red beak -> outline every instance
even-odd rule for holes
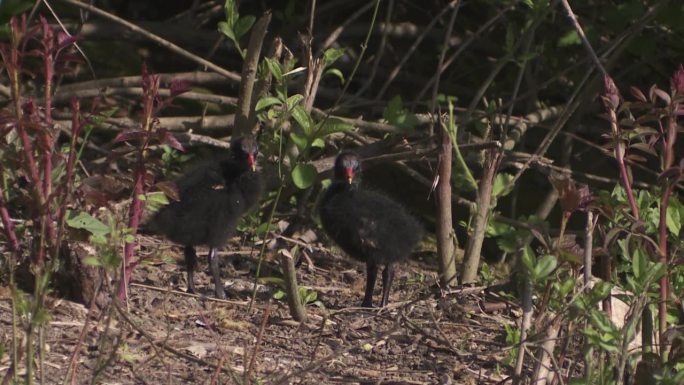
[[[248,153],[247,160],[248,164],[252,171],[255,172],[256,170],[256,163],[254,154],[250,153],[249,155]]]
[[[353,169],[350,167],[346,167],[345,170],[346,176],[349,184],[351,184],[353,179],[354,173]]]

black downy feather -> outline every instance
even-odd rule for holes
[[[423,229],[420,223],[406,211],[404,207],[384,195],[377,192],[362,189],[359,185],[361,168],[357,155],[350,153],[342,153],[337,158],[335,164],[335,179],[323,197],[319,210],[322,225],[327,234],[350,256],[367,263],[367,282],[365,295],[362,307],[372,307],[372,296],[376,278],[378,265],[386,265],[383,274],[383,293],[381,307],[387,304],[393,276],[393,264],[408,257],[423,234]]]
[[[231,156],[225,159],[203,162],[193,167],[176,180],[180,200],[172,202],[158,211],[151,221],[151,228],[177,243],[185,246],[185,257],[188,270],[188,291],[195,292],[193,275],[196,262],[195,246],[204,245],[209,246],[210,269],[214,278],[215,293],[218,298],[225,298],[215,253],[216,248],[222,247],[234,233],[238,220],[256,204],[261,196],[263,188],[261,174],[256,169],[256,158],[258,151],[257,141],[250,135],[233,141],[231,145]]]

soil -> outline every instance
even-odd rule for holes
[[[469,287],[447,293],[436,291],[435,263],[417,258],[398,266],[389,306],[381,309],[359,309],[365,283],[364,265],[346,257],[337,249],[329,250],[319,245],[306,248],[307,260],[298,267],[300,285],[316,293],[317,299],[307,306],[309,321],[297,323],[290,317],[285,299],[275,299],[280,275],[271,251],[262,265],[254,303],[250,308],[258,251],[235,244],[221,253],[223,279],[229,299],[224,301],[211,298],[213,290],[204,250],[198,249],[200,264],[195,280],[201,296],[185,293],[185,272],[181,248],[153,237],[143,237],[143,249],[149,255],[134,271],[128,302],[120,307],[110,306],[90,312],[84,305],[53,297],[48,300],[50,319],[44,334],[43,384],[65,383],[74,351],[78,350],[75,384],[232,384],[249,383],[272,384],[476,384],[497,383],[509,376],[511,351],[506,349],[504,325],[514,325],[515,311],[502,300],[492,300],[482,287]],[[6,288],[0,301],[0,342],[7,352],[11,346],[11,303]],[[10,366],[8,354],[0,354],[0,373],[5,373]],[[87,328],[82,342],[78,343],[85,324]],[[380,301],[379,283],[374,300]],[[39,366],[35,378],[42,378]],[[20,374],[25,372],[25,365],[20,365]],[[41,363],[36,353],[36,367]]]

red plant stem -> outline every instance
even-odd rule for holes
[[[20,121],[18,121],[16,126],[19,137],[22,143],[22,147],[24,154],[24,167],[28,169],[29,176],[34,188],[33,189],[36,200],[37,207],[34,207],[33,217],[37,226],[40,222],[38,217],[45,209],[45,198],[43,194],[42,185],[40,176],[34,155],[32,142],[29,137],[24,124],[24,118]],[[44,259],[44,247],[38,247],[35,260],[41,266]],[[43,233],[42,227],[38,232]],[[46,222],[51,222],[46,220],[42,223],[47,224]]]
[[[131,206],[130,210],[128,226],[133,236],[135,236],[138,228],[143,207],[143,202],[139,199],[140,195],[144,193],[144,182],[146,170],[141,152],[135,172],[135,179]],[[133,256],[137,242],[126,242],[124,249],[123,275],[118,293],[118,298],[123,301],[127,296],[127,289],[130,279],[132,271],[136,264],[132,262]]]
[[[660,249],[659,262],[668,267],[667,240],[667,211],[669,204],[669,199],[673,190],[674,183],[667,180],[662,192],[660,207],[660,234],[659,245]],[[669,269],[667,269],[665,274],[660,278],[659,319],[659,338],[661,349],[661,356],[666,359],[669,349],[666,343],[664,334],[667,328],[667,303],[669,287]],[[677,138],[677,131],[678,127],[676,119],[676,113],[679,109],[679,103],[674,103],[669,109],[667,132],[665,136],[663,145],[664,149],[663,170],[665,172],[671,167],[674,160],[674,144]]]
[[[624,188],[633,214],[636,220],[640,219],[639,211],[629,179],[626,166],[624,161],[625,153],[624,143],[622,143],[619,137],[619,128],[616,113],[613,109],[609,109],[611,127],[615,141],[615,157],[618,163],[622,184]]]
[[[664,189],[661,197],[660,208],[660,234],[659,245],[660,249],[659,262],[666,266],[668,265],[667,244],[667,211],[669,203],[669,199],[672,193],[674,183],[668,183]],[[659,317],[659,330],[661,349],[661,353],[666,350],[665,347],[665,343],[664,334],[667,328],[667,308],[668,288],[669,284],[668,273],[665,273],[660,279]]]
[[[148,134],[144,139],[139,148],[138,158],[135,170],[133,194],[131,205],[129,211],[129,218],[128,227],[133,237],[136,236],[144,206],[139,197],[145,192],[145,181],[146,171],[145,160],[150,138]],[[154,109],[154,103],[155,99],[158,94],[159,84],[159,75],[148,75],[145,67],[143,67],[143,118],[142,129],[149,134],[152,128],[152,121]],[[137,264],[132,261],[137,241],[126,243],[124,249],[123,276],[120,283],[118,293],[118,298],[123,301],[127,296],[127,289],[133,269]]]
[[[19,253],[20,249],[20,244],[16,235],[16,233],[8,211],[6,203],[4,199],[4,191],[0,182],[0,217],[2,221],[3,225],[4,231],[10,243],[10,247],[15,253]],[[2,166],[0,163],[0,176],[4,175],[4,169],[3,171]]]
[[[77,139],[80,133],[82,126],[80,118],[80,101],[76,98],[72,96],[71,103],[72,120],[71,129],[71,137],[68,157],[65,169],[65,181],[59,185],[55,194],[58,199],[59,208],[57,218],[57,228],[59,231],[53,250],[53,255],[57,255],[63,237],[64,227],[64,220],[71,194],[73,182],[74,170],[78,151],[77,146]]]
[[[44,91],[44,106],[45,126],[42,131],[44,143],[44,168],[43,193],[48,201],[44,209],[49,213],[49,203],[52,187],[52,155],[54,148],[54,139],[52,134],[53,126],[53,122],[51,113],[52,107],[52,86],[54,71],[54,59],[53,54],[54,36],[50,27],[46,22],[44,22],[43,39],[43,45],[44,49],[43,53],[44,71],[45,84]]]

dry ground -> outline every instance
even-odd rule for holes
[[[285,300],[272,299],[279,287],[274,279],[264,279],[257,285],[257,298],[253,307],[249,307],[252,290],[257,251],[242,248],[238,254],[222,253],[222,270],[229,300],[221,301],[185,293],[185,276],[180,249],[153,238],[145,238],[145,247],[152,256],[135,270],[126,317],[111,309],[112,319],[105,314],[89,316],[85,306],[61,299],[51,299],[49,303],[51,319],[45,335],[44,384],[55,384],[63,382],[85,321],[89,319],[87,333],[80,347],[75,384],[93,383],[106,384],[237,384],[248,374],[254,383],[273,384],[320,384],[343,383],[374,384],[476,384],[497,383],[511,372],[504,363],[510,352],[505,349],[503,325],[513,323],[510,308],[503,302],[487,303],[482,288],[471,288],[437,296],[433,290],[436,273],[426,262],[416,259],[398,267],[390,305],[383,309],[356,308],[361,301],[365,282],[364,265],[340,255],[338,250],[311,249],[308,254],[314,265],[303,262],[298,271],[301,285],[314,290],[324,307],[308,305],[309,323],[299,324],[290,318]],[[1,343],[8,349],[11,336],[10,303],[6,289],[0,302]],[[198,289],[207,296],[213,293],[204,251],[200,250],[200,270],[196,277]],[[262,267],[262,276],[278,278],[277,263],[266,260]],[[0,374],[9,368],[8,355],[3,354],[0,363]],[[376,302],[379,298],[379,286],[376,291]]]

